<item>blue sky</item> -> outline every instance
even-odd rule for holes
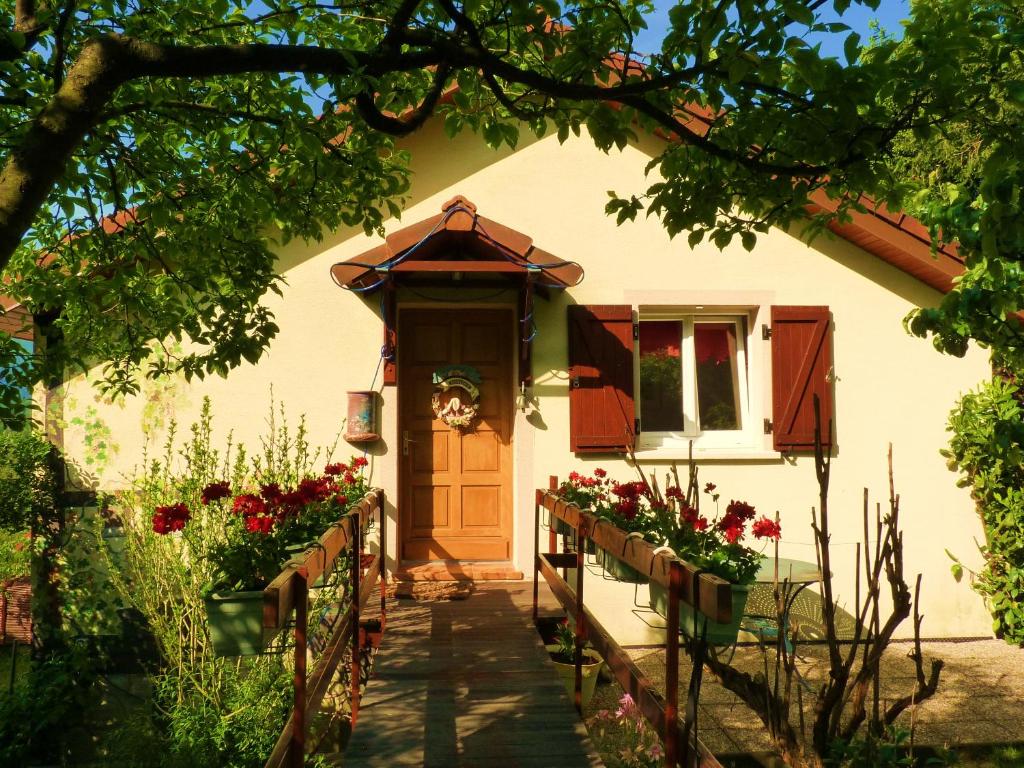
[[[909,0],[881,0],[878,10],[871,10],[861,5],[854,4],[839,18],[832,10],[822,11],[826,21],[840,20],[848,25],[866,40],[870,34],[869,23],[876,19],[886,31],[898,38],[902,36],[902,28],[899,22],[909,15]],[[655,0],[656,13],[648,18],[648,30],[638,39],[637,50],[644,52],[660,50],[660,42],[668,26],[668,10],[676,4],[670,0]],[[843,60],[842,47],[845,34],[822,38],[822,50],[825,55],[833,55]],[[826,7],[831,8],[831,3]]]

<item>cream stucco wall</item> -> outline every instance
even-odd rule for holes
[[[388,232],[437,213],[442,203],[457,193],[476,203],[481,214],[532,236],[537,247],[584,265],[583,284],[549,301],[537,300],[538,335],[534,343],[535,407],[517,417],[515,432],[515,565],[529,573],[532,553],[532,488],[547,485],[547,476],[600,465],[623,479],[634,475],[621,459],[576,458],[569,452],[565,306],[568,302],[689,307],[730,305],[751,308],[751,329],[759,329],[771,304],[827,304],[833,312],[837,450],[832,466],[831,522],[839,592],[852,598],[853,553],[861,531],[862,488],[872,489],[872,500],[887,501],[886,449],[892,441],[910,574],[925,573],[922,599],[926,636],[988,636],[990,621],[978,597],[950,577],[946,547],[972,564],[977,558],[974,542],[984,536],[967,493],[957,489],[937,450],[945,443],[944,420],[956,397],[986,376],[988,359],[977,349],[960,360],[940,356],[925,342],[906,336],[900,321],[912,307],[935,304],[939,294],[845,241],[820,238],[809,247],[782,230],[760,237],[752,254],[735,245],[722,252],[706,244],[690,250],[684,237],[671,241],[655,219],[618,226],[602,212],[609,189],[628,192],[644,189],[643,169],[654,147],[634,146],[606,156],[583,138],[560,145],[552,138],[522,144],[517,151],[492,152],[471,135],[448,141],[435,124],[405,142],[413,157],[414,183],[402,221],[388,221]],[[332,444],[342,429],[346,390],[369,388],[375,379],[382,333],[376,301],[345,293],[330,281],[329,267],[380,242],[357,231],[338,231],[319,244],[291,243],[280,250],[280,264],[287,281],[283,297],[267,297],[282,331],[259,366],[244,365],[225,379],[148,385],[141,396],[119,404],[101,404],[82,376],[67,383],[64,402],[65,446],[89,484],[105,488],[124,484],[141,460],[144,442],[159,445],[171,417],[186,426],[196,418],[203,396],[211,397],[217,431],[255,448],[264,430],[271,389],[292,415],[306,414],[312,444]],[[813,462],[808,457],[784,458],[770,451],[770,437],[750,449],[703,456],[702,480],[713,480],[727,498],[744,498],[763,512],[780,511],[784,530],[783,554],[813,560],[809,509],[817,503]],[[397,499],[396,390],[386,387],[382,394],[383,440],[371,448],[373,482]],[[751,415],[755,424],[770,413],[768,348],[758,332],[750,335]],[[105,433],[115,450],[104,463],[89,462],[85,439],[88,431]],[[645,465],[665,467],[680,454],[639,454]],[[512,303],[512,293],[494,301]]]

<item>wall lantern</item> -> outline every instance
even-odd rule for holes
[[[346,441],[353,443],[373,442],[380,439],[376,423],[377,407],[376,391],[348,391],[346,430],[344,437]]]

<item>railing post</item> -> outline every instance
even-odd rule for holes
[[[381,488],[378,492],[378,510],[380,550],[380,572],[380,598],[381,632],[384,631],[386,620],[386,593],[387,589],[386,572],[387,542],[385,506],[385,494]]]
[[[535,625],[538,621],[539,609],[539,574],[540,562],[539,558],[540,534],[539,529],[543,495],[542,489],[536,489],[535,494],[535,513],[534,536],[533,579],[533,589],[532,596],[533,600],[532,615]]]
[[[304,566],[296,570],[292,577],[295,609],[296,613],[295,626],[295,657],[293,681],[294,693],[292,728],[292,736],[290,750],[290,764],[292,768],[300,768],[304,767],[306,711],[306,691],[308,596],[307,570]]]
[[[355,727],[358,718],[360,687],[360,640],[361,636],[360,627],[360,584],[362,535],[360,515],[358,513],[352,517],[353,536],[351,542],[352,551],[351,568],[351,608],[352,625],[351,693],[351,727]]]
[[[588,534],[588,519],[580,514],[577,529],[576,575],[576,622],[575,645],[574,698],[576,708],[582,717],[583,712],[582,693],[582,671],[583,649],[587,639],[587,630],[584,613],[584,589],[583,585],[585,544]]]
[[[555,531],[555,526],[553,514],[549,515],[549,544],[548,553],[558,553],[558,548],[557,535]],[[552,492],[557,492],[558,488],[558,477],[553,475],[549,477],[549,483],[548,490]],[[563,568],[563,579],[565,576],[565,572]]]
[[[679,644],[680,616],[679,601],[681,597],[683,572],[680,562],[674,559],[670,560],[666,639],[666,689],[665,712],[665,732],[664,736],[666,760],[666,765],[675,768],[679,763],[681,755],[679,740],[678,713],[679,661]]]

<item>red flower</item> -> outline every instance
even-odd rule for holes
[[[202,491],[201,496],[201,502],[204,506],[208,505],[213,501],[229,497],[232,493],[229,484],[225,481],[208,484]]]
[[[368,466],[368,460],[364,457],[358,457],[353,459],[351,465],[353,469],[359,469]]]
[[[342,463],[334,463],[326,466],[324,470],[324,474],[331,476],[338,476],[348,471],[348,467]]]
[[[741,525],[735,525],[724,528],[723,531],[725,537],[729,544],[734,544],[743,536],[743,529]]]
[[[335,502],[339,505],[345,507],[347,506],[349,501],[347,496],[343,494],[337,494],[335,497]]]
[[[675,499],[681,501],[685,500],[685,495],[681,488],[677,486],[671,486],[666,489],[665,494],[666,498],[671,499]]]
[[[271,483],[261,486],[260,496],[269,504],[276,504],[280,503],[283,495],[279,484],[275,483]]]
[[[748,521],[753,519],[756,513],[754,507],[745,502],[732,500],[726,509],[727,514],[733,514],[742,521]]]
[[[728,511],[717,524],[717,528],[724,533],[727,540],[730,544],[734,544],[743,535],[745,522],[735,511]]]
[[[234,500],[232,510],[235,513],[247,518],[251,518],[266,513],[266,502],[261,498],[253,494],[244,494],[237,496]]]
[[[596,478],[604,478],[607,476],[607,472],[601,468],[596,468],[593,473]]]
[[[191,513],[187,506],[181,502],[175,505],[159,506],[155,508],[152,523],[154,532],[163,535],[172,532],[182,530],[191,518]]]
[[[766,516],[762,516],[759,520],[755,521],[752,527],[752,532],[756,538],[770,538],[777,541],[781,538],[781,526],[776,522],[767,518]]]
[[[646,483],[639,481],[629,483],[617,484],[613,486],[613,493],[624,499],[636,499],[646,494],[647,488]]]
[[[303,504],[307,505],[315,502],[325,500],[331,496],[335,487],[334,482],[328,477],[319,479],[305,478],[300,481],[297,491],[301,496],[303,500]]]
[[[343,479],[345,483],[350,485],[355,483],[357,478],[352,472],[346,472]]]
[[[245,523],[246,530],[252,533],[269,534],[273,528],[274,522],[274,518],[266,515],[255,515],[246,518]]]
[[[704,488],[704,492],[710,494],[714,492],[717,486],[713,483],[707,482]]]
[[[691,526],[696,531],[701,531],[706,530],[708,523],[706,519],[700,516],[697,510],[685,504],[680,513],[680,517],[681,521]]]
[[[616,510],[620,516],[627,520],[633,520],[636,516],[638,509],[638,503],[636,499],[631,499],[627,498],[619,502],[616,506]]]

